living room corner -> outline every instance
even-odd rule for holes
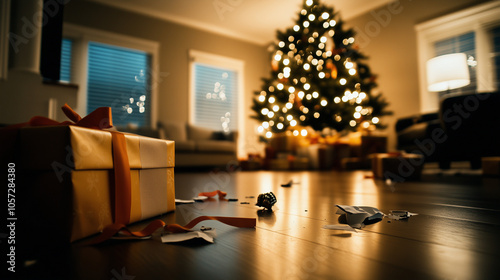
[[[166,0],[3,0],[0,6],[0,96],[4,104],[0,114],[0,161],[4,176],[3,208],[7,215],[0,233],[1,279],[275,279],[495,279],[500,258],[500,143],[500,115],[495,111],[500,103],[500,0],[366,0],[184,1]]]

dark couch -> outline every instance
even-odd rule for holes
[[[471,162],[471,168],[476,169],[481,167],[481,157],[492,156],[500,156],[500,92],[490,92],[487,93],[449,94],[440,100],[439,112],[412,116],[399,119],[396,124],[397,142],[397,148],[406,152],[423,154],[427,162],[438,162],[441,169],[449,169],[451,161],[467,161]]]

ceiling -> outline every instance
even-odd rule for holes
[[[158,18],[236,38],[262,45],[266,44],[275,39],[276,30],[283,30],[292,26],[302,5],[302,0],[182,0],[88,0]],[[339,13],[343,20],[355,17],[392,1],[393,0],[323,0],[323,3],[333,7]]]

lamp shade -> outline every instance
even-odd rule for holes
[[[455,53],[439,56],[431,59],[427,61],[427,76],[428,90],[432,92],[436,92],[459,88],[470,84],[470,78],[466,55],[465,53]]]

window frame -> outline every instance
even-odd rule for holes
[[[87,92],[88,52],[88,48],[89,42],[96,42],[134,50],[139,50],[148,53],[151,57],[151,69],[150,73],[151,77],[151,86],[150,126],[154,129],[157,125],[158,91],[159,65],[158,61],[160,44],[158,42],[109,32],[80,26],[68,23],[64,23],[63,32],[63,38],[68,38],[73,40],[73,55],[71,63],[72,65],[72,79],[71,83],[79,85],[77,97],[77,107],[75,111],[82,116],[86,115],[87,107]]]
[[[486,92],[495,90],[495,79],[493,71],[494,67],[489,56],[492,50],[491,41],[489,30],[495,26],[500,25],[500,19],[497,14],[500,14],[500,2],[496,1],[482,4],[460,11],[421,23],[415,26],[417,37],[418,71],[420,102],[420,109],[421,113],[438,111],[439,107],[439,94],[427,91],[426,70],[425,66],[427,61],[434,56],[434,42],[471,32],[475,32],[476,56],[476,60],[478,63],[476,69],[477,79],[477,92]]]
[[[241,137],[243,137],[242,133],[244,132],[244,105],[243,107],[244,99],[244,69],[245,63],[241,60],[224,56],[218,55],[196,50],[190,49],[189,54],[189,116],[188,120],[190,124],[195,124],[195,118],[195,65],[196,63],[205,64],[205,65],[219,68],[228,69],[236,72],[237,80],[238,81],[236,89],[238,102],[236,110],[238,119],[236,128]]]

